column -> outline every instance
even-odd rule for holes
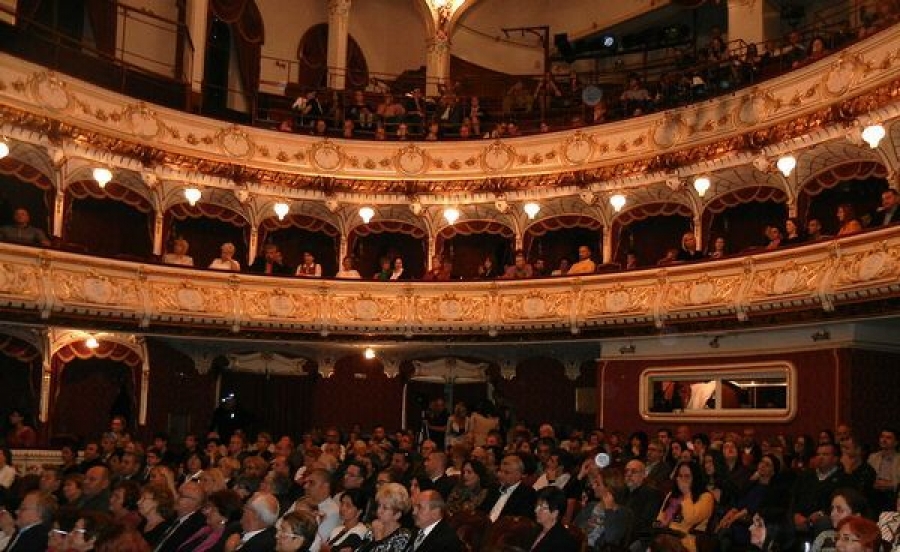
[[[431,270],[437,268],[431,265],[432,260],[437,253],[436,248],[436,240],[435,235],[429,234],[427,244],[427,255],[426,264],[427,270]]]
[[[608,228],[605,227],[602,233],[601,239],[602,247],[602,261],[604,264],[613,262],[612,255],[612,244],[611,233]]]
[[[164,217],[163,213],[156,211],[154,222],[153,243],[153,254],[159,256],[164,255],[163,246],[163,239]]]
[[[426,96],[434,97],[440,94],[439,88],[449,80],[450,61],[450,50],[449,39],[443,30],[438,30],[433,38],[428,41],[427,49],[426,72],[426,87],[425,92]]]
[[[728,22],[727,37],[730,42],[741,38],[745,43],[757,43],[762,42],[766,39],[765,32],[765,0],[728,0],[727,4],[728,14]]]
[[[348,40],[349,32],[349,14],[352,0],[328,0],[328,40],[327,49],[328,87],[335,90],[344,90],[346,81]]]
[[[695,215],[693,222],[693,232],[695,236],[697,244],[697,251],[705,251],[705,245],[703,241],[703,237],[702,212]]]
[[[259,250],[259,227],[252,222],[250,223],[255,225],[251,229],[250,235],[248,256],[247,265],[251,264],[255,261],[257,254]]]
[[[209,0],[189,0],[186,16],[186,23],[190,38],[191,49],[188,49],[185,53],[187,60],[185,65],[190,84],[189,109],[200,104],[205,68],[205,54],[207,39],[207,30],[209,7]]]
[[[338,261],[337,265],[341,271],[343,269],[342,264],[343,260],[348,254],[347,247],[348,249],[348,240],[347,236],[342,232],[338,237]]]

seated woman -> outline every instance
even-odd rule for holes
[[[491,256],[486,256],[483,261],[478,270],[478,275],[479,279],[495,279],[500,275],[496,266]]]
[[[124,480],[114,484],[110,499],[110,510],[116,523],[127,526],[132,529],[138,529],[144,521],[138,512],[138,503],[141,493],[141,487],[136,481],[128,480]]]
[[[489,492],[489,476],[487,468],[479,461],[474,459],[463,462],[461,475],[457,483],[452,489],[447,498],[447,509],[450,514],[461,512],[474,512],[482,506]]]
[[[565,494],[561,489],[551,486],[538,491],[535,509],[535,518],[541,530],[530,548],[531,552],[577,552],[579,548],[577,541],[562,524],[561,519],[566,507],[566,499]]]
[[[185,541],[178,549],[182,552],[205,552],[223,549],[224,545],[232,534],[240,531],[239,521],[242,513],[243,503],[240,497],[234,490],[224,489],[209,494],[204,512],[206,519],[206,525]]]
[[[220,248],[220,257],[213,260],[208,268],[214,270],[240,272],[241,268],[240,263],[233,258],[235,253],[235,246],[229,242],[225,242]]]
[[[679,249],[676,261],[687,262],[701,260],[704,258],[703,252],[698,249],[698,245],[696,237],[693,232],[685,232],[682,237],[680,251]]]
[[[276,552],[306,552],[312,550],[318,532],[318,522],[315,514],[308,512],[296,511],[288,514],[281,518],[277,524],[276,537]]]
[[[352,552],[358,549],[366,538],[368,527],[360,521],[366,509],[367,501],[366,496],[361,489],[347,489],[341,495],[339,510],[341,524],[335,527],[329,536],[327,544],[332,552]]]
[[[805,237],[802,234],[802,228],[798,219],[794,217],[791,217],[785,220],[785,230],[787,235],[781,241],[780,245],[783,246],[797,245],[806,241]]]
[[[863,229],[862,225],[856,216],[853,206],[845,203],[838,206],[836,215],[840,226],[837,236],[846,236],[861,232]]]
[[[832,527],[838,527],[843,520],[850,516],[862,516],[869,510],[865,496],[855,488],[849,487],[838,488],[832,495],[831,500],[830,518]],[[837,543],[837,531],[833,529],[827,529],[817,535],[810,548],[810,552],[835,552]]]
[[[144,539],[151,547],[155,547],[165,535],[171,524],[174,514],[175,499],[171,491],[165,486],[153,484],[148,484],[142,490],[141,497],[138,503],[138,511],[145,520],[145,524],[142,531]]]
[[[372,521],[371,526],[372,541],[359,549],[366,552],[405,552],[412,543],[412,534],[410,530],[401,526],[400,519],[411,509],[411,502],[407,489],[398,483],[387,483],[380,487],[376,495],[376,501],[378,505],[376,519]]]
[[[67,541],[68,551],[86,552],[94,549],[98,536],[106,532],[114,523],[110,515],[104,512],[90,511],[82,512],[69,535]]]
[[[881,538],[878,526],[875,522],[860,516],[848,516],[837,525],[837,545],[836,550],[839,552],[873,552],[879,549]]]
[[[359,273],[353,266],[353,258],[348,256],[343,259],[341,269],[336,273],[335,277],[341,279],[360,279],[361,277]]]
[[[173,241],[172,252],[164,254],[162,261],[166,264],[186,266],[194,267],[194,263],[193,258],[187,255],[189,244],[184,238],[178,238]]]
[[[403,259],[398,256],[394,258],[392,265],[392,270],[388,279],[389,280],[408,280],[412,279],[410,271],[404,268]]]
[[[313,254],[309,251],[305,251],[303,254],[303,263],[298,266],[295,273],[296,276],[305,277],[322,277],[322,269],[321,265],[317,263]]]
[[[390,258],[386,257],[382,257],[379,262],[380,270],[374,274],[373,279],[376,280],[385,281],[389,280],[392,273],[391,262]]]
[[[719,259],[723,258],[727,255],[726,244],[726,239],[722,236],[717,236],[713,241],[712,247],[707,255],[711,259]]]
[[[681,461],[677,466],[674,473],[674,483],[672,491],[666,496],[657,518],[656,526],[665,531],[653,540],[663,549],[673,548],[672,544],[666,545],[665,541],[675,539],[689,552],[697,552],[696,539],[692,531],[704,531],[714,509],[715,501],[713,494],[705,490],[705,480],[698,463]]]
[[[600,550],[607,546],[626,546],[625,541],[631,537],[632,526],[634,517],[632,511],[618,503],[618,497],[623,496],[625,489],[624,475],[621,468],[608,467],[598,471],[593,466],[590,482],[593,493],[594,501],[590,503],[581,510],[573,523],[585,532],[588,546],[592,550]],[[586,462],[594,462],[593,458],[589,458]]]

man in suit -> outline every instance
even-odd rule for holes
[[[488,510],[490,519],[493,523],[502,516],[523,516],[534,520],[536,499],[536,493],[533,488],[522,483],[524,475],[524,465],[521,458],[516,455],[508,455],[502,460],[498,476],[501,486],[499,490],[494,490],[483,503]]]
[[[894,189],[890,188],[881,194],[881,205],[877,210],[872,220],[871,227],[877,227],[886,226],[900,222],[900,192]]]
[[[195,533],[206,526],[206,519],[201,510],[206,502],[206,495],[202,487],[199,483],[190,480],[181,485],[176,501],[175,508],[177,518],[173,524],[153,550],[157,552],[174,552]]]
[[[249,268],[252,273],[278,275],[291,275],[290,267],[284,265],[281,260],[281,254],[278,245],[271,243],[266,243],[263,248],[263,255],[256,258]]]
[[[791,494],[792,502],[790,511],[798,538],[811,541],[822,531],[831,528],[829,513],[832,493],[841,487],[854,485],[841,467],[839,461],[841,454],[840,446],[831,442],[818,445],[816,457],[816,467],[808,469],[799,475]]]
[[[4,510],[0,517],[0,529],[9,533],[15,532],[3,552],[23,552],[42,551],[47,549],[49,528],[56,509],[56,501],[50,494],[37,490],[27,493],[16,512],[14,523],[9,513]]]
[[[446,453],[434,451],[428,454],[424,460],[424,469],[427,480],[423,486],[424,488],[433,489],[440,493],[443,499],[446,500],[455,484],[454,479],[446,475],[447,463],[448,463]]]
[[[110,504],[110,471],[105,465],[100,465],[89,468],[85,474],[82,487],[83,493],[78,506],[82,510],[89,511],[108,512]]]
[[[244,508],[240,523],[241,523],[242,533],[233,535],[226,544],[226,549],[244,552],[270,552],[276,548],[275,531],[274,526],[278,518],[279,512],[277,499],[274,495],[264,492],[257,492],[251,496]]]
[[[413,542],[412,552],[459,552],[463,551],[463,546],[455,531],[444,518],[446,512],[444,500],[440,493],[435,490],[426,490],[420,492],[413,502],[413,515],[418,531]]]
[[[629,545],[632,551],[646,550],[651,542],[653,525],[662,503],[662,495],[658,490],[647,483],[647,471],[646,466],[642,461],[634,459],[628,462],[625,467],[624,474],[626,493],[623,505],[630,509],[634,515],[633,522],[633,536],[635,540]]]

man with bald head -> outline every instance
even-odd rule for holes
[[[646,550],[649,546],[652,539],[653,525],[662,504],[662,496],[660,492],[646,483],[646,466],[641,460],[631,460],[625,466],[624,475],[626,491],[623,505],[630,509],[634,516],[634,536],[635,540],[630,547],[633,552],[640,550]]]
[[[108,513],[110,505],[110,471],[106,466],[102,465],[92,467],[85,472],[82,488],[83,493],[78,506],[81,511],[96,511]]]
[[[174,552],[195,533],[206,526],[206,519],[202,511],[206,501],[206,495],[201,485],[197,482],[188,480],[179,489],[175,505],[176,519],[153,550],[157,552]]]
[[[277,499],[274,495],[264,492],[257,492],[250,497],[246,504],[240,522],[243,533],[233,535],[226,544],[225,550],[234,550],[238,548],[243,552],[270,552],[276,549],[275,528],[279,513],[279,507]]]
[[[311,504],[315,506],[319,519],[319,525],[318,532],[323,542],[327,542],[333,529],[340,524],[339,506],[331,496],[331,475],[328,470],[321,468],[315,468],[308,473],[303,484],[306,497]]]
[[[508,455],[502,460],[497,477],[500,483],[500,488],[491,492],[486,498],[482,505],[488,512],[492,523],[504,516],[521,516],[535,519],[536,493],[532,487],[521,482],[524,476],[524,465],[522,459],[516,455]]]
[[[420,483],[421,488],[435,490],[446,500],[455,484],[455,481],[446,474],[448,462],[447,455],[442,452],[434,451],[425,456],[424,463],[424,468],[426,480]]]
[[[413,501],[413,515],[418,532],[413,542],[412,552],[460,552],[464,549],[455,531],[444,518],[446,513],[444,498],[436,490],[426,490],[420,492]]]

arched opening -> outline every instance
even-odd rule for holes
[[[392,259],[399,256],[403,259],[404,271],[408,270],[414,280],[424,275],[426,264],[426,235],[423,229],[404,222],[396,221],[374,221],[367,225],[354,228],[348,238],[348,250],[355,260],[357,269],[365,280],[373,277],[380,270],[380,259],[385,258]]]
[[[832,168],[819,174],[804,185],[798,197],[798,211],[805,221],[816,217],[822,225],[826,235],[836,235],[839,229],[839,224],[836,217],[837,207],[845,203],[853,206],[860,221],[867,226],[880,203],[880,194],[888,188],[886,167],[878,163],[865,161],[847,163]]]
[[[786,202],[787,198],[783,190],[762,186],[736,190],[720,197],[711,202],[704,213],[704,221],[708,229],[703,247],[706,251],[716,238],[721,237],[725,239],[727,253],[732,254],[738,253],[766,245],[768,241],[764,233],[766,226],[773,225],[783,229],[788,213]]]
[[[67,247],[90,253],[132,260],[149,260],[152,256],[152,236],[153,212],[152,206],[147,199],[132,190],[111,181],[103,190],[94,181],[80,181],[70,184],[67,190],[67,213],[64,234]]]
[[[693,228],[692,215],[689,208],[682,204],[659,203],[639,206],[624,213],[614,221],[612,235],[615,236],[613,260],[622,266],[626,265],[627,254],[632,251],[637,257],[638,267],[656,266],[670,248],[679,248],[682,235]]]
[[[20,206],[27,209],[30,215],[31,225],[44,231],[49,237],[51,226],[50,216],[54,193],[54,189],[48,178],[36,169],[11,157],[0,160],[0,226],[11,223],[13,210]]]
[[[243,268],[246,264],[249,225],[242,215],[219,205],[202,203],[192,206],[185,204],[175,204],[166,213],[164,223],[164,243],[168,244],[167,251],[171,249],[171,242],[177,238],[183,238],[189,243],[189,254],[193,259],[195,268],[206,268],[219,254],[221,244],[228,242],[232,243],[236,249],[234,258],[240,262]]]
[[[575,215],[565,215],[541,220],[531,226],[526,230],[524,238],[524,245],[527,257],[533,263],[538,259],[543,259],[548,272],[557,269],[564,258],[571,264],[578,260],[578,248],[583,245],[589,246],[593,253],[593,259],[598,264],[602,264],[602,251],[603,227],[601,222],[590,217]]]
[[[8,423],[10,410],[19,409],[25,414],[25,425],[36,428],[38,406],[36,389],[40,384],[40,365],[41,361],[40,352],[32,345],[15,337],[7,335],[0,335],[0,406],[0,417],[0,435],[7,436],[10,429]]]
[[[309,251],[314,255],[316,262],[322,266],[322,276],[332,277],[336,274],[339,264],[338,256],[340,235],[338,230],[333,226],[322,220],[302,215],[291,215],[280,221],[274,217],[267,219],[262,223],[260,231],[260,243],[273,243],[279,246],[286,264],[294,268],[302,262],[304,252]]]
[[[499,268],[511,263],[515,235],[512,229],[498,222],[473,220],[460,222],[442,229],[435,238],[435,249],[437,253],[453,263],[453,276],[465,279],[475,279],[479,277],[479,268],[486,257],[491,257],[494,266]]]
[[[328,24],[323,23],[312,26],[304,33],[299,42],[297,57],[299,63],[297,84],[303,89],[322,89],[328,86],[327,78],[328,74],[327,60],[328,38],[329,28]],[[367,62],[361,48],[352,36],[348,36],[346,64],[346,88],[364,88],[368,85],[369,74]]]
[[[245,120],[255,110],[257,93],[259,89],[261,46],[264,41],[264,27],[261,14],[254,0],[210,0],[209,5],[210,16],[207,31],[207,51],[204,69],[204,111],[227,115],[238,120]],[[206,104],[207,99],[212,103]]]

